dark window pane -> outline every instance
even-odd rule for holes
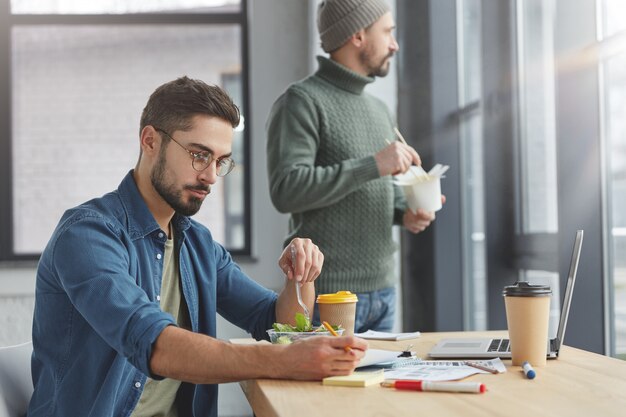
[[[15,26],[12,31],[13,211],[14,250],[17,255],[41,252],[64,210],[115,189],[126,172],[135,166],[139,153],[138,131],[140,115],[149,96],[158,85],[184,75],[225,86],[230,92],[241,108],[241,32],[239,25],[56,26]],[[220,179],[195,218],[210,228],[217,241],[236,244],[228,249],[243,249],[243,238],[227,239],[226,230],[243,230],[244,175],[243,134],[236,134],[232,155],[238,165],[225,181]],[[227,186],[230,194],[227,205],[224,192]]]
[[[613,348],[616,356],[626,360],[626,121],[624,117],[626,110],[626,53],[622,50],[625,35],[623,31],[626,27],[626,2],[615,0],[604,0],[602,28],[603,34],[600,45],[601,50],[615,51],[616,40],[622,51],[602,63],[603,71],[604,118],[603,123],[607,155],[605,159],[609,208],[608,241],[610,245],[609,273],[612,279],[611,295],[613,299],[611,316],[612,320],[611,326],[615,344]]]

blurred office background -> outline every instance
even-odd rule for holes
[[[626,53],[626,2],[617,0],[389,0],[396,16],[400,53],[393,59],[392,73],[367,88],[390,106],[405,137],[417,148],[427,169],[439,162],[452,166],[441,186],[448,200],[431,229],[415,237],[397,230],[402,249],[398,255],[398,285],[402,300],[397,329],[426,331],[500,329],[506,328],[501,289],[518,279],[550,284],[554,291],[550,331],[555,331],[576,229],[585,229],[585,239],[565,344],[626,359]],[[321,53],[315,24],[316,0],[97,0],[0,0],[0,346],[30,340],[36,260],[64,209],[114,189],[138,158],[138,120],[148,96],[157,86],[184,74],[223,86],[241,107],[244,121],[237,131],[233,149],[238,168],[218,185],[197,217],[231,250],[245,271],[264,285],[279,291],[284,280],[276,264],[288,219],[275,211],[268,197],[264,125],[272,103],[289,84],[316,70],[315,55]],[[237,384],[227,384],[221,389],[220,416],[252,415]],[[220,320],[219,338],[246,337],[242,331]]]

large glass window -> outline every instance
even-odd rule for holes
[[[244,15],[238,1],[174,0],[152,2],[124,1],[93,2],[92,1],[13,1],[7,54],[10,98],[5,104],[11,113],[10,127],[3,127],[1,147],[11,151],[2,154],[2,163],[11,166],[10,176],[0,181],[8,181],[8,197],[3,204],[2,226],[7,226],[13,239],[1,248],[0,259],[35,259],[42,250],[64,210],[115,189],[127,171],[135,166],[139,153],[139,118],[149,95],[161,84],[184,75],[221,86],[227,90],[241,109],[245,121]],[[217,182],[202,208],[194,218],[209,227],[215,239],[224,244],[235,254],[249,254],[249,218],[246,188],[247,148],[244,122],[236,130],[232,154],[237,164],[233,172]],[[89,24],[80,24],[84,16],[72,16],[71,13],[141,13],[159,11],[159,15],[132,15],[121,21],[115,16],[89,16]],[[60,24],[53,14],[29,19],[28,13],[69,13]],[[201,17],[188,23],[178,14],[167,13],[196,13]],[[233,13],[211,14],[215,10],[224,11],[225,6]]]
[[[522,253],[530,254],[536,266],[532,268],[520,262],[519,279],[536,284],[546,284],[552,288],[553,294],[551,305],[550,336],[554,337],[558,324],[560,307],[559,274],[549,269],[550,265],[537,262],[542,256],[537,249],[541,240],[547,241],[558,232],[558,204],[556,140],[555,54],[554,50],[555,0],[516,0],[516,63],[518,85],[517,90],[517,158],[517,211],[517,259],[522,258]],[[556,258],[556,245],[552,256]]]
[[[555,4],[553,0],[517,0],[517,45],[518,95],[518,140],[521,211],[519,233],[536,233],[557,232],[558,228],[557,212],[556,159],[554,37]]]
[[[601,71],[601,87],[603,98],[603,117],[602,121],[605,146],[605,175],[607,182],[608,219],[606,232],[609,249],[608,270],[610,286],[609,298],[611,307],[609,324],[612,345],[610,350],[617,356],[626,359],[626,117],[626,44],[626,2],[619,0],[603,0],[600,4],[599,56],[604,59],[600,61]]]
[[[482,94],[481,2],[477,0],[457,0],[458,49],[459,105],[460,110],[459,131],[461,151],[461,171],[463,215],[463,243],[464,311],[464,328],[474,330],[482,330],[487,328],[487,319],[485,243],[483,156],[482,116],[480,111]]]

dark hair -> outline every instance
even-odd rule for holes
[[[217,117],[230,123],[234,129],[240,122],[240,113],[239,109],[223,89],[214,85],[209,85],[200,80],[191,79],[184,76],[160,86],[152,93],[142,113],[140,124],[140,133],[145,126],[150,125],[157,127],[171,133],[178,130],[191,130],[191,118],[196,115],[204,115]]]

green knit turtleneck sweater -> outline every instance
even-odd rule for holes
[[[290,86],[274,105],[267,123],[267,148],[270,191],[273,203],[280,212],[291,213],[288,241],[295,236],[310,238],[326,256],[322,273],[315,283],[318,294],[346,290],[354,292],[369,292],[394,285],[393,254],[396,248],[392,239],[392,224],[400,222],[406,203],[401,193],[392,183],[390,177],[380,177],[373,155],[387,145],[386,141],[394,138],[393,123],[384,103],[362,90],[375,78],[364,77],[329,59],[318,57],[319,69],[315,74]]]

